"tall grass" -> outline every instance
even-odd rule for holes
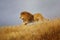
[[[13,26],[0,27],[0,40],[60,40],[60,19],[55,19],[53,20],[52,20],[44,22],[41,23],[40,21],[28,24],[29,25],[22,25],[24,24]]]

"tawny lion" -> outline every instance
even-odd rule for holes
[[[46,19],[42,16],[43,15],[39,13],[35,13],[33,16],[31,13],[24,11],[22,13],[21,11],[20,17],[23,21],[23,22],[25,25],[31,22],[38,21],[44,21]]]

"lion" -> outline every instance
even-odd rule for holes
[[[23,21],[23,24],[28,25],[26,24],[33,22],[38,21],[42,22],[40,21],[46,21],[47,19],[43,17],[44,16],[40,13],[36,13],[32,15],[30,12],[24,11],[20,13],[20,17]]]
[[[31,13],[24,11],[20,13],[20,17],[23,21],[23,25],[24,23],[25,25],[29,23],[34,21],[34,17]]]

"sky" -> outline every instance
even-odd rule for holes
[[[19,17],[19,14],[23,11],[27,11],[32,13],[33,14],[38,12],[42,13],[43,16],[47,18],[51,18],[60,17],[60,0],[0,0],[0,26],[9,25],[18,25],[22,23],[22,21]]]

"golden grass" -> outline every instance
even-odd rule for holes
[[[22,25],[24,24],[14,26],[10,26],[2,27],[0,29],[0,40],[60,40],[60,19],[56,19],[52,20],[40,23],[41,22],[37,22],[31,23],[27,25]]]

